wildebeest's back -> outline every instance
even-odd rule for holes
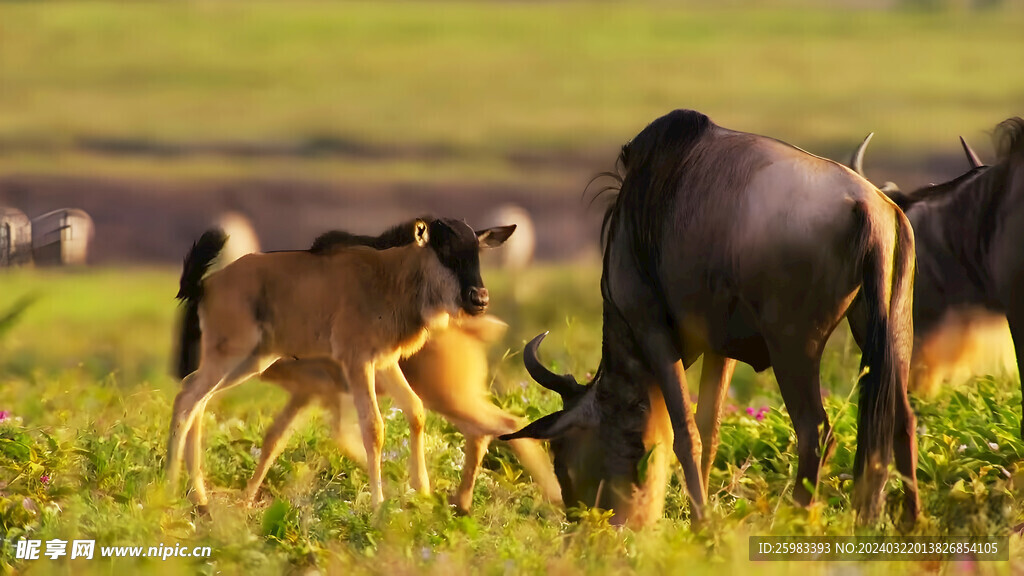
[[[329,356],[334,348],[345,348],[344,343],[333,341],[359,338],[361,345],[355,348],[364,351],[393,350],[397,339],[414,337],[396,329],[395,318],[403,315],[397,310],[415,291],[413,286],[399,291],[395,285],[395,270],[387,270],[383,252],[355,246],[324,256],[301,251],[247,255],[206,279],[204,305],[215,311],[219,323],[250,322],[260,331],[260,347],[264,352],[301,357]],[[205,319],[203,331],[217,338],[218,323]],[[380,323],[388,324],[381,330]]]
[[[658,283],[681,333],[684,361],[690,362],[707,348],[765,369],[770,364],[766,339],[820,334],[821,344],[844,313],[860,284],[862,253],[858,246],[864,234],[865,219],[895,231],[894,205],[866,181],[844,167],[772,139],[715,127],[694,147],[674,184],[674,196],[658,241],[660,248]],[[811,325],[792,325],[795,318]]]

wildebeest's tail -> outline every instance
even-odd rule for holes
[[[183,305],[179,323],[178,360],[175,373],[179,378],[183,378],[198,369],[201,333],[198,314],[198,307],[203,295],[202,279],[227,242],[227,236],[221,229],[212,229],[205,232],[193,245],[185,259],[178,293],[176,297]]]
[[[866,332],[862,347],[861,369],[867,368],[867,372],[861,380],[857,448],[854,466],[856,484],[854,498],[855,507],[866,520],[874,519],[880,511],[881,493],[887,477],[887,467],[892,458],[897,413],[906,392],[913,338],[912,306],[915,259],[915,246],[912,228],[903,212],[895,208],[896,230],[875,228],[865,205],[858,205],[857,210],[863,220],[864,246],[862,289],[866,315]],[[895,243],[889,241],[895,232]]]

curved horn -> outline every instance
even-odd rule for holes
[[[960,141],[971,166],[971,169],[979,168],[984,166],[984,164],[977,155],[971,148],[964,138],[961,135]]]
[[[873,137],[874,132],[870,132],[864,139],[852,155],[849,167],[855,171],[859,175],[866,178],[863,168],[863,157],[867,146]]]
[[[538,358],[538,351],[540,344],[547,335],[547,331],[533,338],[524,348],[524,363],[527,371],[534,380],[546,388],[559,394],[564,398],[574,396],[580,393],[583,387],[579,385],[571,374],[557,375],[546,368]]]

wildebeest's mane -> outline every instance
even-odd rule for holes
[[[715,126],[707,116],[692,110],[676,110],[655,120],[623,147],[618,158],[621,174],[609,173],[612,178],[622,180],[618,191],[606,212],[602,228],[602,239],[607,269],[607,252],[615,234],[624,229],[630,234],[630,243],[640,271],[657,291],[658,284],[656,269],[660,254],[660,245],[667,214],[671,212],[680,181],[689,164],[697,145],[710,129]]]
[[[1018,117],[1014,117],[1001,122],[996,128],[994,138],[996,145],[997,154],[1000,161],[1008,160],[1013,154],[1024,154],[1024,118]]]
[[[362,246],[371,247],[379,250],[407,245],[413,243],[415,239],[415,223],[418,219],[429,223],[433,218],[426,216],[399,224],[390,228],[378,236],[370,236],[354,234],[340,230],[329,231],[318,236],[314,241],[308,251],[314,254],[330,254],[334,249],[356,246]]]

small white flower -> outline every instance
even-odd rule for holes
[[[258,460],[261,456],[262,452],[260,447],[256,446],[252,446],[250,450],[250,453],[253,459],[257,459]]]
[[[965,444],[961,444],[958,448],[958,453],[963,453],[966,451],[967,447]]]
[[[992,450],[998,450],[999,446],[997,443],[993,442],[989,442],[988,445]]]

